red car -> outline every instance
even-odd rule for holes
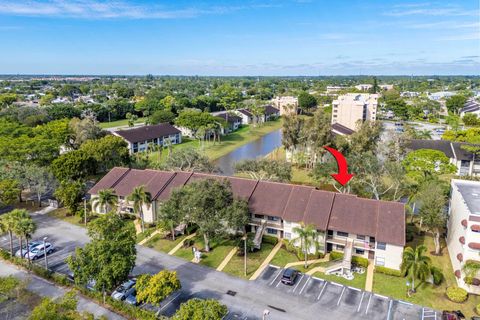
[[[460,320],[465,319],[465,318],[464,314],[460,311],[459,310],[457,311],[443,311],[442,316],[442,320]]]

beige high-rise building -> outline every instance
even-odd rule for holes
[[[357,130],[357,123],[359,120],[364,121],[368,120],[375,121],[376,117],[378,100],[379,94],[353,93],[349,93],[344,95],[340,95],[337,100],[334,100],[332,104],[332,124],[337,123],[352,130]]]

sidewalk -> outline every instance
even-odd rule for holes
[[[371,292],[372,292],[373,288],[374,267],[374,262],[373,260],[369,260],[369,264],[367,268],[367,273],[365,286],[365,290]]]
[[[32,292],[44,297],[57,298],[62,296],[69,290],[67,290],[33,274],[29,274],[25,271],[17,268],[0,260],[0,276],[7,276],[12,275],[23,280],[27,280],[28,282],[27,289]],[[93,314],[97,318],[104,316],[108,319],[118,320],[125,319],[125,318],[101,306],[96,303],[81,296],[77,295],[78,302],[77,305],[77,310],[81,312],[88,312]]]
[[[168,253],[168,255],[172,255],[177,251],[183,246],[184,241],[192,238],[196,236],[196,233],[194,233],[186,237],[171,250]]]
[[[324,257],[320,259],[310,260],[307,261],[307,265],[309,266],[316,263],[323,262],[328,262],[329,260],[329,254],[327,253]],[[303,261],[297,261],[299,262],[294,262],[286,264],[284,267],[285,269],[294,266],[303,265],[306,263]]]
[[[269,264],[270,262],[274,257],[280,249],[282,247],[283,243],[282,241],[279,241],[276,246],[275,246],[267,257],[260,266],[251,277],[249,280],[256,280],[258,277]]]
[[[216,270],[218,271],[222,271],[228,263],[236,253],[238,250],[238,248],[236,247],[232,249],[228,254],[217,268]]]

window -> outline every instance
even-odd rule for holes
[[[341,251],[345,250],[344,249],[344,246],[342,245],[336,245],[336,250]]]
[[[277,217],[268,216],[268,220],[271,221],[279,221],[279,218]]]
[[[386,250],[386,243],[382,242],[378,242],[376,246],[377,249],[382,250]]]
[[[357,240],[365,241],[366,240],[366,236],[362,235],[357,235]]]
[[[349,235],[348,233],[344,232],[337,231],[337,236],[342,237],[348,237]]]
[[[258,219],[262,219],[265,217],[262,215],[255,214],[254,217]]]
[[[266,230],[268,234],[278,235],[277,234],[277,230],[272,228],[267,228]]]
[[[360,249],[355,249],[355,254],[360,255],[364,255],[365,253],[365,251]]]
[[[329,235],[333,235],[333,230],[328,230],[327,234]]]
[[[284,238],[287,239],[291,239],[291,233],[287,232],[284,232]]]
[[[385,258],[383,257],[376,257],[376,262],[375,264],[379,266],[385,266]]]

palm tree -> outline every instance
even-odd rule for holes
[[[308,257],[308,251],[311,246],[316,238],[316,230],[314,225],[312,224],[305,226],[304,227],[303,222],[300,227],[294,227],[292,231],[299,235],[298,236],[294,241],[298,239],[300,239],[301,243],[301,248],[304,253],[305,263],[304,265],[306,269],[308,267],[307,263]]]
[[[17,228],[17,232],[25,239],[26,243],[27,253],[28,259],[30,262],[30,251],[28,250],[29,246],[29,240],[36,229],[36,225],[35,223],[26,210],[22,210],[25,212],[22,212],[20,220],[18,221]]]
[[[11,256],[15,255],[14,254],[13,249],[13,236],[15,228],[16,222],[14,215],[14,214],[11,213],[17,210],[13,210],[13,211],[2,216],[1,220],[0,221],[0,226],[2,233],[7,232],[9,236],[10,250]]]
[[[406,275],[411,277],[412,282],[411,289],[412,292],[415,292],[415,279],[423,281],[429,277],[431,273],[431,261],[430,257],[426,256],[425,253],[427,251],[427,247],[424,245],[419,245],[414,249],[410,247],[405,248],[403,255],[403,260],[401,265],[401,269]]]
[[[144,228],[143,209],[143,205],[147,205],[147,207],[150,207],[152,199],[151,194],[147,191],[145,190],[145,186],[139,186],[134,188],[132,192],[127,198],[127,200],[133,202],[133,206],[135,214],[140,218],[141,222],[142,232],[144,232],[145,226]]]
[[[96,212],[99,207],[105,212],[108,212],[117,206],[118,202],[118,198],[113,189],[103,189],[98,192],[98,197],[94,203],[93,207]]]

